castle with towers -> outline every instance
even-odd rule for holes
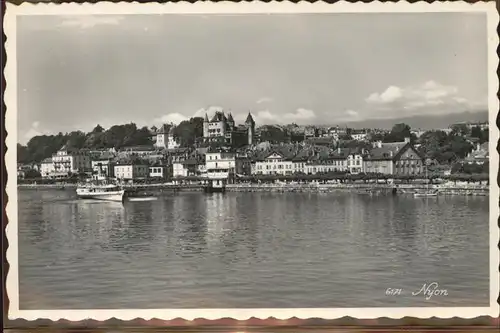
[[[246,145],[253,145],[256,141],[255,122],[250,112],[249,112],[245,122],[243,125],[236,125],[231,112],[226,116],[223,111],[217,111],[210,121],[206,113],[203,125],[203,133],[204,141],[208,143],[213,142],[239,147]]]

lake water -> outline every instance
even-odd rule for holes
[[[185,193],[168,195],[151,201],[112,203],[77,200],[73,191],[51,190],[19,190],[19,249],[20,309],[147,308],[205,308],[366,307],[443,306],[489,306],[489,244],[488,197],[458,197],[416,198],[405,196],[370,196],[348,193],[313,194],[301,193],[231,193],[219,194]],[[427,301],[423,295],[411,296],[424,285],[436,282],[448,295],[434,296]],[[386,296],[387,288],[402,289],[401,295]]]

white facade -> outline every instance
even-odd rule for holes
[[[234,153],[222,152],[213,152],[211,153],[206,153],[205,158],[205,163],[207,175],[208,178],[228,178],[230,174],[235,172],[236,168],[236,156]]]
[[[204,137],[208,138],[215,137],[225,136],[226,132],[226,128],[225,123],[224,121],[214,121],[216,122],[212,122],[204,123],[204,133]]]
[[[187,177],[188,175],[188,170],[182,162],[174,162],[173,165],[173,177]]]
[[[147,178],[149,174],[149,168],[147,165],[137,164],[119,164],[114,166],[114,174],[117,179],[130,180],[136,179]]]
[[[180,147],[180,142],[176,141],[172,133],[159,133],[157,134],[156,135],[156,139],[154,144],[157,148],[170,149],[175,149]]]
[[[180,143],[177,141],[175,139],[173,135],[174,134],[169,134],[168,137],[167,148],[170,149],[176,149],[180,147]]]
[[[150,166],[149,169],[149,177],[154,178],[165,178],[166,176],[166,171],[167,171],[165,166]]]
[[[351,154],[348,156],[347,163],[347,167],[348,171],[352,174],[356,174],[360,173],[364,171],[363,164],[363,159],[361,155],[357,154]]]
[[[40,171],[42,178],[49,178],[53,176],[55,170],[54,165],[52,161],[52,159],[48,158],[50,159],[45,159],[41,164]]]
[[[87,152],[81,151],[69,151],[63,146],[57,153],[53,154],[52,159],[54,169],[53,176],[67,176],[71,173],[75,174],[76,173],[90,171],[91,169],[91,161],[90,156]]]
[[[262,161],[257,161],[253,167],[253,171],[257,174],[262,174],[266,175],[271,174],[282,174],[280,175],[292,174],[294,171],[294,163],[290,160],[285,159],[284,156],[277,153],[273,153],[268,156]]]
[[[367,137],[367,133],[353,133],[355,134],[351,134],[352,139],[358,141],[365,141]]]

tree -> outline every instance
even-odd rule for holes
[[[28,163],[29,161],[29,153],[27,147],[20,144],[17,144],[17,162],[20,163]]]
[[[70,148],[80,149],[83,148],[95,149],[110,148],[121,148],[125,146],[152,145],[151,135],[147,127],[138,128],[134,123],[120,125],[115,125],[105,131],[99,124],[89,133],[85,133],[81,131],[74,131],[66,134],[60,133],[56,135],[44,135],[36,136],[30,139],[26,146],[18,145],[17,149],[18,153],[18,162],[23,163],[41,162],[44,159],[50,157],[60,149],[65,143]]]
[[[471,133],[470,136],[479,139],[479,143],[481,144],[489,141],[489,129],[487,128],[483,130],[478,126],[476,126],[471,129]]]
[[[91,133],[102,133],[104,130],[104,128],[98,124],[92,131]]]
[[[467,125],[465,124],[455,124],[451,126],[451,134],[461,136],[467,136],[469,133],[469,129]]]
[[[405,140],[405,138],[411,138],[412,136],[411,131],[411,127],[408,125],[404,123],[399,123],[394,125],[390,133],[386,135],[383,141],[386,142],[401,142]]]
[[[194,117],[190,119],[183,121],[177,126],[173,130],[173,134],[174,138],[180,142],[181,146],[186,147],[192,146],[195,142],[198,137],[203,137],[203,127],[204,119],[200,117]]]
[[[67,144],[68,148],[72,148],[79,149],[83,148],[85,144],[87,139],[86,134],[81,131],[72,131],[68,136],[66,144]]]
[[[434,159],[441,163],[449,163],[465,157],[472,151],[473,147],[464,137],[455,133],[446,134],[444,131],[428,131],[421,136],[419,140],[421,144],[420,150],[424,154],[426,158]]]
[[[279,143],[288,142],[289,140],[289,136],[287,132],[287,131],[279,127],[271,125],[265,125],[260,128],[260,137],[262,142]]]
[[[34,169],[30,169],[26,171],[24,177],[26,179],[36,179],[41,178],[41,173]]]

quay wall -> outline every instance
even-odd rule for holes
[[[226,191],[239,192],[327,192],[346,191],[362,193],[391,194],[412,194],[418,191],[427,189],[427,186],[422,184],[398,184],[396,185],[382,184],[296,184],[231,184],[226,186]],[[440,194],[467,195],[489,195],[489,186],[485,185],[450,186],[451,185],[430,185],[428,189],[436,189]]]
[[[347,191],[357,193],[382,194],[398,194],[413,193],[417,191],[427,189],[426,185],[422,184],[367,184],[363,183],[349,184],[313,184],[227,184],[225,190],[229,192],[328,192]],[[206,185],[196,184],[184,184],[180,185],[168,184],[143,184],[139,185],[122,185],[131,196],[157,196],[163,193],[182,192],[201,192],[206,190]],[[489,185],[470,184],[465,185],[441,184],[439,185],[430,185],[429,188],[437,190],[440,194],[467,195],[489,195]],[[24,189],[72,189],[76,188],[77,184],[19,184],[17,188]]]

